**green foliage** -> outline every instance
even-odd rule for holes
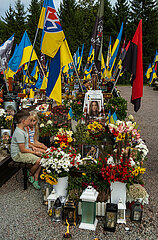
[[[127,0],[117,0],[114,7],[111,6],[110,1],[104,0],[104,8],[103,51],[103,55],[106,60],[108,45],[110,35],[112,38],[112,45],[113,45],[119,32],[122,20],[124,23],[124,28],[120,47],[122,44],[125,37],[127,35],[126,45],[128,40],[132,40],[140,19],[143,19],[143,53],[144,73],[150,63],[153,62],[155,51],[158,45],[158,2],[155,0],[130,0],[130,9]],[[99,1],[91,0],[62,0],[58,13],[61,24],[69,45],[72,56],[75,51],[76,53],[77,48],[82,46],[83,42],[85,45],[83,59],[81,69],[82,72],[85,64],[86,64],[90,46],[91,37],[98,9]],[[37,26],[41,8],[44,0],[32,0],[26,13],[24,10],[24,6],[20,0],[17,0],[14,7],[10,5],[5,13],[5,15],[0,22],[0,44],[7,40],[15,32],[15,38],[14,45],[19,43],[26,28],[32,44]],[[36,53],[40,53],[41,30],[40,29],[35,46]],[[129,82],[129,76],[125,73],[118,83],[125,83]],[[120,50],[119,49],[118,55],[119,57]]]
[[[125,119],[127,115],[127,102],[124,98],[120,97],[117,97],[110,99],[109,103],[106,106],[107,111],[108,113],[110,109],[111,113],[112,115],[115,111],[116,112],[117,118],[120,120],[125,120]]]

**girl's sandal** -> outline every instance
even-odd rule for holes
[[[32,176],[30,176],[30,172],[31,171],[27,170],[28,181],[31,183],[35,182],[34,181],[34,177]]]
[[[32,185],[33,185],[35,189],[40,190],[41,188],[38,183],[38,181],[34,181]]]

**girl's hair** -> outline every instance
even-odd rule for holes
[[[37,138],[38,141],[39,137],[39,133],[38,122],[38,117],[37,113],[32,111],[31,113],[30,111],[30,120],[33,119],[37,120],[36,121],[35,130],[35,134]]]

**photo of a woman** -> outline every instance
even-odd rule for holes
[[[99,111],[100,113],[99,109],[99,105],[98,101],[91,101],[89,105],[89,116],[94,116],[98,117],[99,115]]]

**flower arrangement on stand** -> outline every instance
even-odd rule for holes
[[[100,123],[96,121],[93,122],[88,124],[87,128],[90,136],[93,140],[101,139],[104,138],[104,135],[106,131],[105,127]]]
[[[42,155],[41,162],[40,162],[42,167],[43,167],[48,175],[57,180],[59,176],[60,177],[67,176],[69,172],[72,167],[78,168],[79,165],[82,164],[81,155],[76,153],[76,150],[73,148],[69,146],[65,148],[57,148],[52,146],[51,148],[47,149],[46,153]],[[42,178],[44,178],[44,175],[41,175]]]
[[[0,127],[6,128],[9,129],[7,128],[12,128],[13,124],[13,116],[12,115],[8,115],[8,117],[4,109],[0,109]]]

